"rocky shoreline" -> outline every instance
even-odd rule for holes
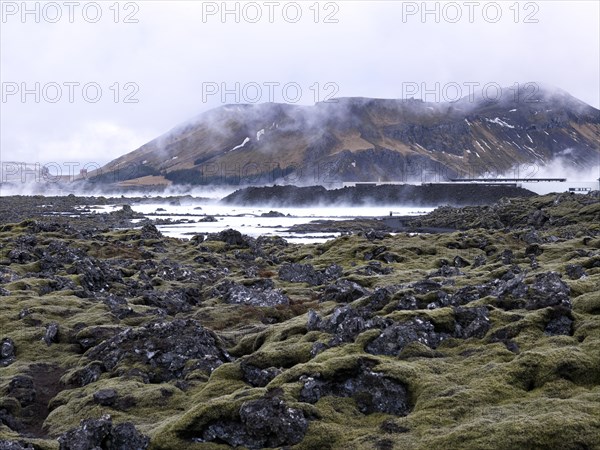
[[[250,238],[232,229],[184,240],[164,237],[152,223],[132,224],[140,216],[126,207],[109,214],[74,214],[81,206],[125,200],[71,197],[0,199],[0,445],[0,449],[212,449],[233,447],[314,449],[545,448],[579,449],[600,447],[600,198],[596,192],[586,195],[565,194],[504,199],[488,206],[442,207],[425,216],[407,219],[400,224],[406,230],[443,229],[445,234],[414,234],[390,228],[384,221],[351,221],[335,225],[346,234],[323,244],[294,245],[275,237]],[[46,203],[58,214],[46,215]],[[307,231],[326,230],[330,223]]]

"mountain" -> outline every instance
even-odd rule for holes
[[[514,177],[533,176],[538,167],[562,156],[578,168],[598,164],[600,156],[600,111],[582,102],[560,89],[536,88],[535,92],[503,90],[510,93],[495,101],[467,98],[451,103],[431,103],[413,99],[339,98],[332,102],[303,106],[285,104],[227,105],[211,110],[149,142],[138,149],[111,162],[94,174],[94,180],[124,185],[201,184],[265,185],[276,183],[299,184],[324,184],[355,181],[435,181],[457,176],[469,177],[507,172]]]

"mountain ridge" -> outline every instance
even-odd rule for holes
[[[561,90],[540,89],[532,95],[523,89],[494,101],[465,97],[455,102],[436,103],[413,99],[381,99],[362,97],[344,97],[310,106],[275,103],[225,105],[209,110],[174,128],[137,149],[112,161],[90,176],[105,182],[135,184],[149,179],[167,184],[192,184],[263,185],[275,183],[294,184],[327,184],[356,181],[434,181],[459,176],[478,176],[484,173],[502,173],[520,166],[542,165],[561,157],[567,157],[572,165],[585,167],[598,162],[600,155],[600,111]]]

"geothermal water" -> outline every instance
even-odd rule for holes
[[[188,220],[188,223],[156,225],[164,236],[189,239],[196,234],[214,233],[230,228],[255,238],[261,235],[282,237],[292,243],[320,243],[336,237],[341,233],[295,233],[288,230],[292,226],[318,220],[344,220],[356,218],[377,218],[390,215],[390,211],[395,216],[421,215],[430,212],[435,208],[411,207],[319,207],[301,208],[295,207],[281,208],[235,206],[204,203],[195,203],[183,206],[157,203],[147,204],[131,204],[133,210],[143,214],[150,219]],[[111,205],[109,206],[93,206],[93,212],[111,212],[121,209],[123,205]],[[262,213],[276,211],[285,215],[284,217],[261,217]],[[200,222],[207,216],[213,216],[217,222]]]

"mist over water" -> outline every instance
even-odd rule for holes
[[[359,218],[379,218],[391,214],[395,216],[420,215],[430,212],[435,208],[418,208],[401,206],[359,207],[315,207],[297,208],[291,207],[276,208],[276,212],[284,215],[276,217],[262,216],[274,212],[270,207],[229,206],[216,203],[199,201],[175,205],[168,203],[136,203],[131,206],[134,211],[144,214],[147,218],[177,221],[183,220],[187,223],[165,224],[156,226],[165,236],[188,239],[197,234],[217,233],[226,229],[235,229],[251,237],[268,236],[280,236],[293,243],[309,243],[324,242],[340,235],[340,232],[321,232],[299,233],[289,231],[290,227],[318,220],[338,221]],[[93,206],[93,210],[99,212],[109,212],[121,209],[121,204],[106,206]],[[208,217],[212,217],[215,221],[203,221]]]

